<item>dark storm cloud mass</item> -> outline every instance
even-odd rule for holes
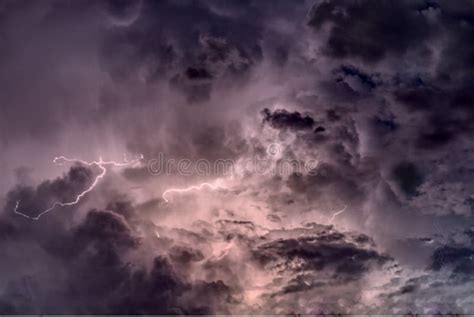
[[[346,242],[346,235],[336,232],[323,232],[318,235],[306,237],[301,237],[294,239],[277,240],[260,246],[256,252],[256,257],[264,264],[280,261],[283,258],[283,269],[291,268],[293,262],[298,262],[297,266],[293,270],[302,272],[307,271],[321,271],[329,267],[334,271],[334,278],[351,279],[358,279],[364,272],[368,270],[371,262],[381,265],[389,261],[390,257],[378,254],[375,250],[366,250],[352,243]]]
[[[250,67],[261,59],[261,49],[258,43],[263,28],[259,23],[262,18],[258,9],[251,6],[246,13],[238,12],[236,17],[221,15],[213,11],[221,6],[217,3],[209,4],[197,2],[182,4],[166,1],[162,2],[144,2],[141,18],[125,30],[112,31],[107,37],[103,47],[102,62],[105,69],[116,79],[127,79],[138,75],[148,82],[161,79],[168,80],[172,79],[174,84],[191,94],[199,79],[206,79],[210,80],[224,76],[231,76],[245,73]],[[116,54],[118,50],[124,54]],[[231,15],[234,8],[230,7]],[[135,73],[141,69],[141,74]],[[239,9],[237,4],[235,9]]]
[[[355,283],[372,270],[376,270],[393,261],[389,256],[377,253],[368,237],[360,234],[339,232],[330,226],[308,225],[306,229],[283,230],[269,230],[264,235],[257,232],[258,226],[249,221],[220,220],[213,225],[209,223],[197,225],[190,231],[146,225],[147,220],[139,215],[136,207],[129,203],[128,209],[135,214],[135,220],[128,222],[113,210],[89,210],[78,223],[72,224],[66,216],[61,220],[41,222],[41,226],[34,227],[27,219],[14,217],[10,214],[3,215],[0,222],[3,234],[0,242],[4,247],[8,245],[19,247],[2,249],[2,254],[5,258],[5,268],[16,271],[5,286],[0,299],[2,313],[81,313],[160,314],[189,313],[193,314],[226,313],[241,311],[260,313],[272,310],[273,298],[284,298],[286,294],[323,287],[321,281],[335,285]],[[244,300],[245,279],[250,279],[259,274],[266,274],[276,268],[282,282],[264,290],[266,302],[254,307],[248,305]],[[23,257],[24,250],[34,250],[35,262],[21,263],[21,271],[10,266]],[[233,247],[217,258],[211,254],[211,245],[217,241]],[[150,264],[132,261],[140,251],[149,252],[150,248],[156,251]],[[46,274],[37,274],[49,264],[57,270]],[[243,256],[247,264],[243,267],[237,261],[236,255]],[[201,271],[207,280],[191,279]],[[301,311],[315,311],[315,307],[302,307]],[[284,304],[277,307],[278,311],[288,311]],[[327,307],[337,308],[332,302]],[[122,203],[115,206],[122,210]],[[210,230],[201,230],[202,225]],[[161,234],[156,238],[154,231]]]
[[[283,109],[277,109],[272,113],[269,109],[265,108],[262,112],[264,117],[263,122],[270,124],[273,128],[278,129],[304,130],[313,128],[314,121],[311,117],[302,115],[298,112],[293,112],[291,113]]]
[[[2,176],[0,199],[4,211],[0,214],[0,313],[141,314],[235,314],[346,313],[401,314],[474,313],[472,298],[473,246],[474,174],[473,157],[474,7],[473,1],[373,1],[367,0],[321,1],[11,1],[0,1],[0,169]],[[217,172],[202,176],[178,175],[175,167],[170,175],[151,175],[144,163],[162,153],[166,159],[243,160],[258,157],[272,162],[317,160],[313,170],[276,175],[246,172],[227,178]],[[141,166],[107,167],[107,175],[76,206],[58,207],[36,221],[13,212],[18,201],[18,211],[34,217],[57,202],[73,201],[101,173],[99,168],[73,164],[61,177],[49,164],[54,155],[64,155],[87,160],[120,159],[125,151],[129,158],[144,154]],[[162,195],[166,189],[216,181],[216,176],[225,189],[172,193],[167,203]],[[279,144],[279,153],[267,153],[268,145]]]
[[[436,29],[430,26],[427,20],[420,18],[420,13],[426,10],[435,9],[436,5],[431,7],[428,1],[400,1],[395,3],[389,2],[363,1],[328,1],[315,6],[310,13],[308,24],[313,27],[319,29],[327,25],[329,26],[329,34],[324,51],[327,55],[337,58],[356,57],[366,62],[378,62],[392,54],[400,56],[410,49],[423,49],[424,41],[428,41]]]

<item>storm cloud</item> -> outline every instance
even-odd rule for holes
[[[474,4],[470,1],[425,0],[384,2],[366,0],[236,1],[16,1],[0,1],[0,188],[0,313],[11,314],[460,314],[473,313],[472,298],[474,182],[473,110]],[[232,174],[206,169],[217,162],[233,165]],[[273,168],[286,164],[306,168],[275,173]],[[188,163],[197,169],[192,173],[183,173],[181,168]],[[151,162],[162,163],[160,173],[150,170]]]

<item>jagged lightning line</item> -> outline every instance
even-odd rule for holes
[[[332,223],[338,215],[342,214],[344,211],[345,213],[345,211],[347,207],[347,205],[345,205],[344,208],[338,211],[334,212],[330,219],[329,218],[329,223]]]
[[[208,187],[213,190],[220,189],[229,189],[219,184],[202,183],[198,185],[196,185],[190,186],[186,188],[172,188],[168,189],[163,192],[162,197],[167,204],[169,201],[166,197],[167,194],[174,192],[182,193],[194,190],[200,190],[204,188],[204,187]]]
[[[14,213],[22,216],[29,219],[34,220],[39,220],[43,215],[48,213],[57,207],[62,207],[71,206],[76,204],[88,193],[92,191],[99,181],[101,179],[106,175],[107,171],[105,165],[110,165],[119,167],[130,166],[136,166],[144,156],[140,154],[140,158],[130,161],[129,162],[124,154],[124,162],[122,163],[114,161],[103,161],[101,157],[99,157],[99,161],[94,161],[88,162],[83,160],[77,159],[70,159],[64,156],[59,156],[54,158],[53,163],[60,165],[64,163],[57,163],[60,161],[79,163],[89,166],[95,165],[101,169],[101,173],[97,175],[92,184],[86,189],[77,195],[73,201],[67,202],[56,202],[49,208],[43,211],[35,216],[31,216],[26,214],[19,211],[18,210],[20,204],[20,200],[17,200],[14,210],[13,209]]]

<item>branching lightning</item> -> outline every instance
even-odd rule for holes
[[[143,155],[140,155],[141,158],[130,161],[129,162],[124,154],[124,162],[108,161],[103,161],[101,156],[98,161],[94,161],[88,162],[83,160],[77,159],[71,159],[64,156],[59,156],[54,158],[53,163],[60,165],[64,164],[64,162],[80,163],[84,165],[91,166],[96,166],[101,169],[101,173],[96,176],[92,184],[86,189],[77,195],[73,201],[67,202],[60,202],[58,201],[52,204],[51,207],[41,212],[35,216],[31,216],[22,212],[18,211],[20,204],[20,200],[16,201],[16,204],[13,211],[17,214],[29,219],[34,220],[38,220],[44,215],[48,213],[57,207],[62,207],[71,206],[77,204],[85,195],[93,190],[100,180],[105,176],[107,172],[107,168],[104,166],[111,165],[117,167],[121,167],[130,166],[135,167],[139,164],[141,159],[143,159]]]
[[[203,183],[202,183],[198,185],[194,185],[186,188],[171,188],[164,191],[162,195],[163,200],[168,203],[169,201],[166,197],[166,195],[171,193],[174,192],[180,193],[187,192],[194,190],[200,190],[204,188],[204,187],[208,187],[213,190],[220,189],[229,189],[225,187],[216,183],[217,184]]]

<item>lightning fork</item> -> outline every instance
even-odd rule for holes
[[[213,190],[220,189],[229,189],[225,187],[217,184],[204,183],[200,183],[202,184],[190,186],[186,188],[172,188],[168,189],[163,192],[162,197],[167,204],[169,201],[166,197],[167,194],[174,192],[182,193],[194,190],[200,190],[204,188],[204,187],[208,187]]]
[[[342,214],[346,209],[347,207],[347,205],[345,205],[344,208],[338,211],[334,212],[329,220],[329,223],[332,223],[338,215]]]
[[[18,209],[20,205],[20,200],[17,200],[14,209],[14,213],[22,216],[29,219],[34,220],[38,220],[44,215],[48,213],[57,207],[62,207],[71,206],[76,204],[88,193],[92,191],[99,181],[101,179],[106,175],[107,171],[105,165],[110,165],[118,167],[132,166],[136,166],[140,161],[140,159],[143,159],[143,155],[140,155],[140,158],[128,162],[124,154],[124,162],[122,163],[114,161],[103,161],[101,156],[98,161],[94,161],[88,162],[83,160],[77,159],[71,159],[64,156],[59,156],[54,158],[53,163],[60,165],[62,165],[61,161],[67,162],[80,163],[89,166],[95,165],[101,169],[101,173],[96,176],[92,184],[85,190],[78,194],[74,200],[69,202],[61,202],[57,201],[49,208],[43,211],[35,216],[31,216],[21,212]]]

